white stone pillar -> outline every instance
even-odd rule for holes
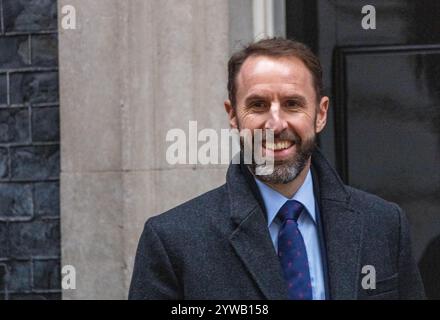
[[[252,0],[253,26],[253,36],[255,41],[265,38],[270,37],[278,36],[279,37],[285,37],[285,0]]]
[[[62,265],[72,264],[76,269],[76,289],[63,291],[64,299],[126,299],[137,242],[146,219],[223,183],[226,166],[211,166],[193,165],[174,167],[165,162],[165,153],[168,145],[165,140],[166,132],[175,127],[187,131],[189,120],[197,120],[199,129],[210,128],[218,130],[229,127],[222,103],[226,97],[226,65],[229,53],[229,25],[228,0],[132,0],[128,1],[112,0],[59,0],[59,13],[64,5],[72,5],[76,8],[77,29],[64,31],[60,26],[59,57],[60,70],[61,146],[61,197]]]

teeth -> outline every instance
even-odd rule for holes
[[[289,148],[292,144],[292,142],[290,141],[279,141],[275,143],[266,142],[265,147],[266,148],[272,150],[280,150]]]

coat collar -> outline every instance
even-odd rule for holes
[[[356,299],[358,290],[360,271],[360,251],[363,235],[362,216],[352,205],[349,192],[337,173],[331,166],[319,150],[316,150],[312,156],[312,166],[318,179],[319,197],[318,203],[322,220],[325,243],[327,261],[329,286],[331,299]]]
[[[330,298],[335,299],[356,299],[359,272],[359,254],[362,235],[362,223],[359,213],[350,206],[350,195],[340,178],[318,149],[312,156],[312,166],[317,177],[319,188],[319,197],[318,202],[323,224],[329,280]],[[264,211],[264,203],[252,175],[243,164],[231,164],[227,173],[226,183],[230,201],[230,208],[231,218],[235,227],[229,238],[231,244],[237,254],[243,262],[265,297],[269,299],[287,299],[287,291],[281,267],[277,256],[272,244],[267,226],[266,215]]]
[[[227,186],[230,199],[230,206],[231,218],[235,227],[229,238],[229,240],[236,253],[243,262],[265,297],[272,300],[287,299],[287,288],[283,276],[282,269],[272,243],[267,226],[266,215],[264,211],[264,206],[256,184],[250,173],[244,165],[236,164],[231,164],[228,170],[227,177]]]

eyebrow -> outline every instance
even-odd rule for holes
[[[281,99],[285,101],[288,100],[294,100],[298,102],[303,105],[306,105],[306,98],[301,95],[294,94],[292,94],[281,97],[283,98]],[[247,104],[252,101],[261,100],[266,100],[268,96],[267,95],[255,94],[251,94],[250,96],[245,99],[245,103]]]
[[[305,105],[306,105],[307,101],[306,102],[306,98],[301,95],[288,95],[284,97],[283,96],[283,100],[294,100],[299,102],[300,104]]]
[[[266,95],[256,94],[252,94],[245,99],[245,103],[247,104],[252,101],[261,100],[266,100],[268,96]]]

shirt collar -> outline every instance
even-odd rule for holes
[[[313,187],[313,182],[311,173],[310,168],[305,179],[305,180],[301,186],[291,199],[288,198],[271,188],[269,186],[255,178],[256,183],[262,196],[265,205],[267,216],[267,221],[269,227],[275,218],[281,207],[289,200],[295,200],[301,203],[305,208],[312,220],[316,223],[315,210],[315,201]]]

